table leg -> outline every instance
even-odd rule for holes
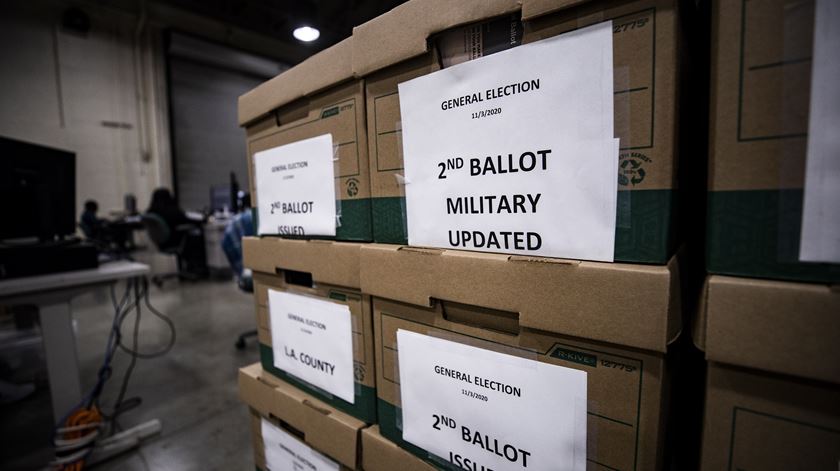
[[[71,309],[69,300],[61,302],[39,306],[39,311],[50,386],[54,419],[56,423],[75,406],[81,401],[81,389],[79,368],[74,331],[73,330]]]

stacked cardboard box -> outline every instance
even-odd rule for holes
[[[664,359],[668,346],[681,331],[679,301],[678,268],[675,258],[665,267],[539,259],[372,244],[362,248],[362,288],[373,296],[377,365],[378,420],[381,434],[428,461],[440,463],[441,459],[403,440],[397,331],[410,331],[587,372],[588,391],[587,462],[610,469],[661,469],[666,435],[664,426],[669,406],[669,373]]]
[[[436,0],[409,2],[355,29],[353,35],[353,68],[356,76],[365,77],[374,237],[375,242],[407,244],[407,232],[400,116],[399,83],[439,70],[442,65],[450,65],[525,43],[533,42],[604,21],[613,21],[613,39],[615,132],[620,139],[618,200],[615,254],[616,261],[666,264],[678,245],[674,216],[677,210],[677,96],[679,80],[679,40],[676,1],[666,0],[548,2],[532,0],[505,0],[453,3]],[[474,47],[467,54],[463,48],[451,48],[452,36]],[[476,53],[475,43],[481,44]]]
[[[334,469],[355,470],[360,459],[359,452],[360,431],[366,424],[333,408],[328,405],[265,373],[258,363],[242,368],[239,372],[239,384],[240,398],[251,409],[254,452],[256,468],[266,470],[266,453],[271,453],[277,448],[293,449],[294,453],[289,453],[278,461],[306,465],[304,469],[330,469],[329,465],[312,466],[310,462],[331,463]],[[265,439],[273,439],[272,443],[266,448]],[[264,436],[264,431],[271,433],[271,437]],[[290,465],[287,469],[299,469]]]
[[[834,469],[840,461],[840,354],[836,340],[840,334],[840,295],[830,284],[840,280],[840,265],[800,262],[806,151],[808,143],[809,107],[814,36],[815,3],[780,0],[753,2],[743,0],[735,2],[715,1],[712,24],[712,68],[707,267],[709,271],[694,328],[694,339],[708,361],[701,469]]]
[[[256,195],[255,161],[263,151],[329,133],[337,152],[336,195],[339,216],[335,240],[259,237],[244,240],[245,266],[253,270],[261,363],[240,370],[240,394],[254,411],[257,467],[265,466],[264,430],[282,429],[345,468],[371,470],[452,468],[447,460],[404,440],[397,330],[413,332],[586,373],[586,462],[589,469],[664,469],[671,375],[666,360],[669,347],[682,330],[680,283],[674,216],[677,209],[677,95],[679,80],[679,27],[676,0],[546,2],[538,0],[447,1],[413,0],[355,29],[352,37],[320,53],[240,98],[240,124],[246,127],[252,187]],[[500,50],[544,39],[604,21],[613,21],[615,134],[620,138],[615,259],[624,263],[601,263],[411,247],[407,246],[399,83]],[[347,307],[352,320],[354,383],[352,402],[281,369],[272,316],[271,293],[294,294]],[[456,47],[477,40],[481,50]],[[256,198],[257,218],[268,208]],[[355,243],[370,240],[401,245]],[[557,407],[549,400],[545,410]]]
[[[711,138],[710,146],[708,244],[708,268],[711,273],[739,276],[819,282],[840,282],[840,264],[799,262],[811,78],[811,60],[814,32],[815,2],[780,0],[757,2],[741,1],[715,1],[712,41]]]
[[[370,296],[360,291],[360,249],[363,244],[313,240],[309,241],[272,238],[244,238],[243,243],[244,265],[253,270],[259,344],[261,363],[266,372],[291,383],[319,397],[333,406],[368,423],[373,423],[376,417],[375,404],[374,343]],[[352,331],[354,387],[354,397],[352,402],[326,392],[319,388],[295,378],[275,366],[270,321],[269,291],[285,292],[323,300],[347,306],[350,312]]]
[[[273,209],[268,201],[260,201],[255,172],[255,159],[264,157],[258,153],[285,145],[327,134],[331,135],[336,161],[334,176],[337,217],[335,236],[336,240],[372,241],[370,201],[370,181],[365,121],[364,82],[354,78],[351,64],[352,44],[349,38],[319,53],[240,97],[239,102],[239,124],[246,128],[249,172],[257,223],[261,214]],[[266,232],[294,236],[299,232],[287,228]]]
[[[705,287],[702,306],[695,330],[695,341],[709,360],[702,456],[702,470],[735,469],[834,469],[840,460],[840,345],[836,340],[840,334],[840,293],[826,286],[731,277],[714,275],[709,278]]]

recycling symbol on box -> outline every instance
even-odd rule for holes
[[[642,162],[635,159],[625,159],[620,163],[621,172],[619,175],[619,183],[624,186],[631,184],[634,186],[642,182],[646,175],[644,168],[642,168]]]
[[[346,182],[347,189],[346,189],[348,197],[353,197],[357,195],[359,191],[358,184],[359,186],[359,182],[356,178],[351,178]]]

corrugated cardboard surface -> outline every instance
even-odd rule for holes
[[[472,0],[453,2],[445,0],[414,0],[403,4],[374,19],[354,28],[353,33],[353,72],[360,77],[397,63],[423,54],[428,51],[427,38],[433,34],[453,27],[520,10],[520,0]]]
[[[716,0],[713,9],[709,188],[708,217],[708,269],[713,273],[741,276],[823,282],[840,282],[840,264],[799,263],[799,252],[809,109],[814,12],[814,1],[784,0],[749,1],[745,0]]]
[[[615,28],[614,54],[615,124],[616,134],[621,140],[617,225],[616,260],[622,261],[665,264],[677,245],[671,222],[675,207],[677,141],[678,33],[676,9],[674,0],[640,0],[629,2],[525,1],[520,2],[525,32],[522,42],[533,42],[606,20],[613,20]],[[438,70],[435,50],[429,50],[430,37],[449,28],[519,11],[517,2],[460,2],[443,6],[436,0],[414,0],[354,29],[354,66],[357,75],[366,75],[368,117],[375,241],[389,243],[407,243],[404,190],[396,176],[403,173],[400,113],[397,83]]]
[[[310,57],[301,63],[259,86],[240,97],[238,103],[238,116],[240,125],[244,126],[282,106],[295,100],[309,95],[353,77],[352,64],[352,38],[348,38]]]
[[[351,469],[356,469],[360,457],[358,452],[361,429],[365,426],[363,422],[332,408],[326,404],[280,381],[275,380],[265,374],[258,363],[239,369],[239,391],[241,400],[263,416],[275,419],[286,425],[307,444]]]
[[[814,3],[795,0],[769,0],[760,2],[716,0],[714,4],[712,42],[712,82],[710,187],[712,191],[803,188],[807,138],[814,14]]]
[[[676,257],[665,266],[652,266],[557,260],[450,250],[426,249],[369,243],[361,248],[361,286],[363,293],[422,306],[431,306],[433,299],[517,313],[520,327],[665,353],[667,344],[677,336],[681,329],[679,279]]]
[[[440,67],[431,55],[425,55],[418,58],[378,72],[366,78],[366,101],[370,166],[374,240],[383,243],[407,243],[407,235],[404,176],[401,116],[397,84],[436,71]]]
[[[840,389],[821,383],[733,368],[713,363],[709,366],[701,467],[702,471],[735,470],[759,470],[776,471],[799,470],[836,470],[840,461]]]
[[[296,100],[272,111],[272,115],[255,122],[246,129],[249,172],[252,190],[256,209],[258,201],[254,177],[253,160],[255,153],[276,147],[325,134],[331,134],[338,158],[335,178],[336,198],[340,203],[340,224],[337,228],[336,238],[340,240],[372,240],[370,216],[370,171],[366,129],[364,81],[354,80],[330,88],[313,96]],[[311,70],[307,76],[300,77],[301,81],[317,80],[318,70]]]
[[[388,440],[381,435],[378,426],[372,426],[362,430],[362,468],[366,471],[435,471],[436,468],[419,459]]]
[[[400,391],[396,331],[402,329],[534,360],[586,371],[588,400],[587,457],[590,462],[599,464],[606,469],[627,469],[652,470],[661,469],[665,429],[663,425],[666,414],[668,384],[664,355],[581,340],[577,338],[520,328],[515,318],[503,312],[470,306],[435,303],[433,308],[374,298],[374,320],[377,345],[377,392],[379,400],[379,423],[382,434],[424,459],[430,458],[428,452],[402,440]]]
[[[243,239],[244,265],[253,270],[257,325],[261,361],[265,371],[310,393],[339,409],[367,422],[375,421],[375,399],[374,346],[370,296],[359,291],[359,257],[361,244],[326,241],[307,241],[252,237]],[[337,397],[330,395],[279,370],[274,365],[268,298],[268,289],[316,297],[348,306],[350,310],[353,335],[353,353],[356,394],[352,404]],[[305,286],[290,282],[285,277],[288,270],[311,273],[313,284]]]
[[[711,361],[840,384],[840,290],[821,285],[717,276],[707,278],[702,309],[698,321],[701,327],[695,330],[695,340],[699,347],[705,350],[707,359]]]
[[[631,2],[591,2],[577,8],[542,17],[527,23],[523,41],[529,43],[608,20],[613,20],[614,34],[613,38],[615,135],[620,138],[620,175],[641,180],[637,183],[619,184],[619,190],[670,190],[676,188],[677,81],[678,59],[677,14],[674,0],[639,0]],[[621,173],[636,168],[628,162],[634,161],[644,173]]]
[[[264,470],[266,469],[264,445],[261,428],[261,415],[255,409],[251,408],[250,410],[251,420],[251,431],[252,443],[254,451],[254,459],[256,468],[260,470]]]
[[[455,27],[493,17],[521,11],[522,18],[528,20],[589,2],[592,0],[462,0],[458,2],[451,2],[447,0],[411,0],[374,19],[354,28],[353,33],[353,69],[356,75],[360,77],[397,63],[428,52],[427,38],[436,33]]]
[[[309,241],[284,239],[268,237],[243,237],[243,265],[258,273],[277,274],[278,270],[291,270],[311,273],[313,281],[356,289],[360,289],[360,250],[363,244],[317,240]]]

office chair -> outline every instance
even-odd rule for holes
[[[163,245],[170,239],[172,231],[166,221],[156,214],[152,213],[144,213],[141,217],[143,225],[149,237],[161,253],[176,256],[177,272],[172,273],[160,274],[152,276],[152,282],[160,288],[165,280],[175,278],[195,281],[199,278],[194,274],[187,272],[183,269],[183,263],[182,259],[187,239],[187,234],[194,226],[187,224],[176,226],[175,231],[184,233],[180,239],[180,243],[176,246],[167,247]]]

